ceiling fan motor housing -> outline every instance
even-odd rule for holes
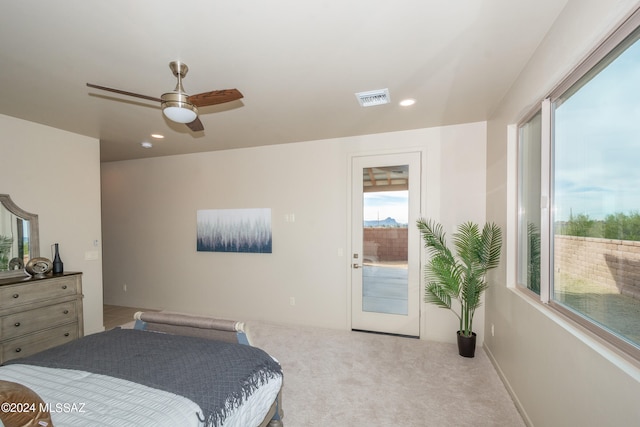
[[[161,104],[163,112],[167,118],[175,122],[182,123],[190,123],[195,120],[198,114],[197,108],[188,100],[188,96],[184,91],[182,84],[182,80],[186,75],[188,71],[188,67],[183,63],[179,61],[172,61],[169,66],[177,80],[176,87],[173,92],[164,93],[161,97],[162,102]]]
[[[161,103],[163,114],[169,119],[178,123],[189,123],[196,119],[198,112],[197,108],[192,103],[188,102],[188,95],[182,92],[168,92],[161,96],[162,103]]]

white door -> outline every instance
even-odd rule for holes
[[[420,236],[415,224],[420,215],[420,200],[421,152],[395,154],[353,157],[351,166],[352,176],[352,242],[351,249],[352,329],[412,336],[420,336]]]

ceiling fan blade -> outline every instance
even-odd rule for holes
[[[153,97],[139,94],[120,90],[88,83],[86,83],[87,86],[93,88],[125,95],[144,99],[159,102],[163,101],[159,98]]]
[[[189,96],[187,100],[197,107],[202,107],[220,104],[237,100],[243,98],[242,93],[236,89],[228,89],[224,90],[218,90]]]
[[[198,117],[197,116],[195,120],[191,122],[186,124],[191,130],[195,132],[202,131],[204,130],[203,124],[202,123]]]

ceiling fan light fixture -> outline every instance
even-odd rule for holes
[[[162,103],[161,103],[163,114],[170,120],[179,123],[191,123],[197,118],[198,112],[196,107],[192,104],[188,102],[188,97],[186,94],[178,92],[170,92],[162,95]]]
[[[187,106],[166,106],[163,110],[164,115],[171,121],[184,124],[193,122],[197,118],[197,113],[193,111],[192,107],[190,108]]]

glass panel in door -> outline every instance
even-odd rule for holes
[[[408,311],[407,299],[408,295],[408,260],[407,256],[408,220],[408,165],[363,168],[363,255],[362,264],[363,286],[362,311],[406,315]]]

